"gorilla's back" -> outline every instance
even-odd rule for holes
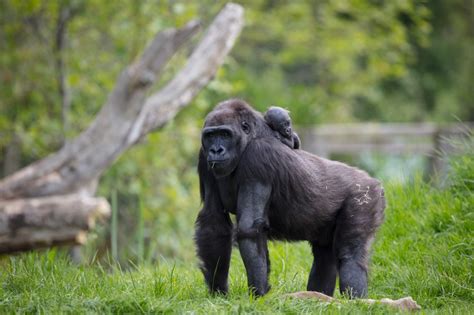
[[[275,139],[269,138],[254,139],[249,145],[240,162],[238,171],[247,173],[243,178],[254,178],[263,182],[271,181],[273,190],[268,206],[268,214],[270,222],[270,238],[294,240],[319,240],[324,243],[330,240],[334,222],[338,212],[350,196],[356,187],[378,186],[379,182],[371,177],[365,172],[343,163],[322,158],[303,150],[293,150]],[[311,229],[306,225],[311,221]],[[243,169],[241,165],[246,165]]]

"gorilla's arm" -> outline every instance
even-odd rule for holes
[[[292,134],[294,144],[293,147],[295,149],[300,149],[301,145],[301,142],[299,137],[297,133],[295,132],[293,132],[293,136]]]
[[[201,195],[204,205],[198,216],[196,223],[196,228],[195,239],[197,247],[197,254],[202,263],[201,268],[210,292],[227,293],[228,287],[227,281],[232,247],[232,223],[228,213],[224,211],[224,208],[218,194],[215,179],[208,173],[205,161],[200,157],[198,169],[200,176],[200,183]]]
[[[247,181],[240,186],[238,195],[237,214],[238,234],[237,234],[240,252],[247,272],[248,282],[249,288],[258,296],[264,295],[269,289],[268,281],[269,263],[267,245],[267,233],[268,223],[266,211],[266,206],[270,197],[271,191],[271,185],[261,183],[257,181]]]

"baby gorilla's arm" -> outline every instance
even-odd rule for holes
[[[301,145],[301,142],[299,137],[297,133],[295,132],[294,131],[292,136],[293,140],[293,148],[296,149],[300,149]]]

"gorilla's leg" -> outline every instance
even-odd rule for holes
[[[351,298],[367,297],[367,287],[368,253],[378,223],[373,219],[376,212],[375,207],[373,211],[362,211],[357,206],[349,205],[339,213],[336,224],[336,228],[334,242],[339,278],[340,293],[347,294]],[[353,215],[354,212],[358,212],[358,216]]]
[[[232,247],[232,224],[229,215],[221,211],[221,213],[207,213],[204,208],[199,215],[196,222],[197,228],[195,238],[197,249],[197,253],[202,262],[201,269],[204,274],[205,280],[211,293],[215,292],[220,293],[227,293],[228,287],[227,281]]]
[[[339,213],[336,222],[336,227],[334,241],[334,247],[337,259],[339,278],[339,284],[341,293],[348,294],[350,298],[366,297],[368,292],[367,287],[367,279],[369,251],[376,230],[383,220],[383,212],[385,205],[385,200],[383,194],[383,189],[378,182],[367,187],[367,191],[361,191],[357,190],[354,198],[350,199]]]
[[[314,259],[308,281],[307,288],[308,291],[315,291],[323,293],[329,296],[333,295],[335,287],[337,273],[336,262],[336,258],[331,246],[324,247],[318,246],[313,243],[312,247]]]
[[[337,265],[339,276],[339,287],[341,294],[346,294],[351,298],[358,298],[367,296],[367,281],[368,259],[368,255],[367,251],[370,245],[371,236],[361,229],[356,227],[346,221],[339,221],[339,217],[336,229],[335,242],[334,241],[337,261]]]
[[[341,260],[339,266],[340,284],[340,290],[341,294],[347,294],[351,298],[359,298],[367,296],[367,268],[364,262],[359,259],[355,257],[347,258]]]

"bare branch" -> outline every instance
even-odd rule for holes
[[[414,311],[422,309],[413,298],[409,296],[395,300],[387,298],[383,298],[379,300],[369,299],[358,299],[346,301],[343,302],[355,302],[369,304],[377,304],[379,303],[385,305],[404,311]],[[287,297],[299,299],[314,299],[329,303],[339,303],[344,301],[342,300],[331,297],[319,292],[313,291],[300,291],[292,293],[286,294],[283,297]]]
[[[234,43],[243,26],[243,8],[235,4],[228,4],[216,18],[182,70],[162,89],[145,101],[145,92],[157,79],[166,64],[174,54],[199,28],[199,23],[193,21],[180,29],[170,29],[159,33],[145,50],[141,57],[121,73],[114,88],[92,124],[76,138],[64,146],[60,151],[32,164],[0,181],[0,253],[28,250],[39,247],[63,244],[80,244],[84,242],[86,233],[93,223],[96,214],[107,215],[110,210],[105,199],[89,197],[94,194],[94,186],[101,173],[122,153],[146,134],[152,130],[162,126],[176,115],[178,111],[189,103],[192,99],[213,77]]]
[[[193,20],[180,30],[169,29],[159,33],[145,51],[139,60],[122,72],[114,89],[110,94],[107,101],[89,128],[55,154],[30,165],[6,178],[0,181],[0,199],[43,196],[68,193],[98,177],[103,170],[114,161],[116,157],[126,149],[124,144],[131,126],[138,115],[143,104],[146,90],[151,84],[167,62],[177,50],[183,44],[199,29],[199,24]]]
[[[198,22],[190,22],[180,30],[170,29],[159,33],[138,60],[121,73],[114,89],[110,94],[107,101],[89,128],[55,154],[35,163],[0,181],[0,200],[24,197],[33,197],[72,193],[84,185],[98,178],[103,171],[124,151],[150,131],[162,126],[176,115],[179,110],[190,102],[200,89],[206,85],[212,78],[233,45],[243,25],[243,8],[235,4],[228,4],[219,14],[209,28],[206,34],[191,56],[183,69],[161,90],[152,96],[145,102],[145,92],[156,79],[167,62],[183,43],[199,29]]]
[[[132,144],[137,142],[142,137],[154,129],[162,127],[165,123],[172,119],[177,113],[193,99],[196,95],[213,77],[234,44],[243,26],[243,8],[239,5],[230,3],[225,6],[208,29],[206,34],[198,46],[194,51],[184,68],[161,90],[147,99],[146,103],[129,136],[128,143]]]

